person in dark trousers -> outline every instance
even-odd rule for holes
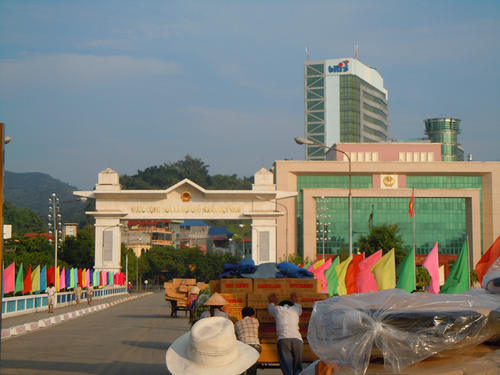
[[[258,336],[259,322],[255,317],[255,310],[251,307],[244,307],[242,310],[242,319],[238,321],[234,324],[236,336],[238,340],[243,342],[251,346],[255,349],[261,354],[262,350]],[[249,368],[242,375],[257,375],[257,362]]]
[[[303,341],[299,329],[299,318],[302,313],[302,309],[301,305],[296,303],[297,299],[296,293],[292,293],[289,300],[282,300],[276,307],[277,297],[273,292],[268,298],[269,302],[268,309],[270,315],[274,317],[276,324],[276,328],[278,341],[277,346],[278,356],[281,370],[284,375],[298,375],[302,370],[302,359]]]

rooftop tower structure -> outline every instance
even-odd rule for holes
[[[340,58],[305,62],[305,138],[327,145],[332,145],[337,143],[384,142],[389,140],[389,116],[388,93],[384,86],[382,76],[373,68],[366,66],[356,58]],[[307,160],[325,160],[325,149],[314,145],[306,145],[305,155]]]
[[[460,132],[460,119],[442,117],[444,118],[433,118],[424,120],[425,126],[425,131],[431,142],[436,143],[442,143],[442,161],[464,161],[464,151],[461,145],[457,144],[457,137]]]

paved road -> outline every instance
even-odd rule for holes
[[[162,292],[151,295],[117,305],[103,310],[25,335],[11,338],[2,342],[1,352],[0,375],[21,374],[49,374],[53,375],[64,374],[168,374],[165,364],[165,352],[173,341],[189,329],[187,319],[181,318],[174,319],[169,317],[169,304],[165,303]],[[277,369],[259,370],[259,374],[271,375],[282,373]]]

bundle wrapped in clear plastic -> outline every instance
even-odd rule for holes
[[[339,368],[338,374],[364,374],[369,364],[373,347],[377,348],[384,359],[384,367],[395,372],[399,372],[410,365],[452,348],[455,351],[477,345],[500,332],[500,324],[498,319],[490,319],[490,312],[500,311],[500,295],[484,293],[472,293],[449,295],[438,295],[426,293],[416,293],[410,294],[398,288],[377,292],[335,297],[315,303],[309,324],[307,337],[310,347],[321,360]]]

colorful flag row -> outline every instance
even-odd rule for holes
[[[314,278],[321,280],[323,291],[331,295],[342,295],[398,288],[411,292],[416,289],[416,279],[415,256],[413,249],[409,252],[397,270],[399,277],[396,283],[395,252],[393,248],[383,256],[381,250],[365,258],[364,253],[354,255],[339,263],[339,258],[325,260],[321,259],[313,264],[307,264],[303,267],[314,274]],[[428,292],[447,294],[461,293],[470,289],[470,269],[467,242],[464,242],[462,249],[444,284],[440,286],[440,270],[438,260],[438,242],[423,262],[423,266],[428,270],[431,280]],[[480,281],[489,267],[500,255],[500,236],[476,265],[476,272]]]
[[[87,287],[91,284],[95,287],[99,287],[109,285],[125,285],[125,274],[103,271],[97,271],[89,269],[69,268],[64,267],[54,270],[54,266],[47,269],[44,265],[41,269],[39,265],[32,270],[31,264],[25,274],[23,271],[23,263],[20,266],[15,277],[15,263],[13,263],[3,269],[2,295],[9,293],[17,293],[22,292],[22,294],[45,292],[48,285],[53,284],[58,292],[78,286]]]

